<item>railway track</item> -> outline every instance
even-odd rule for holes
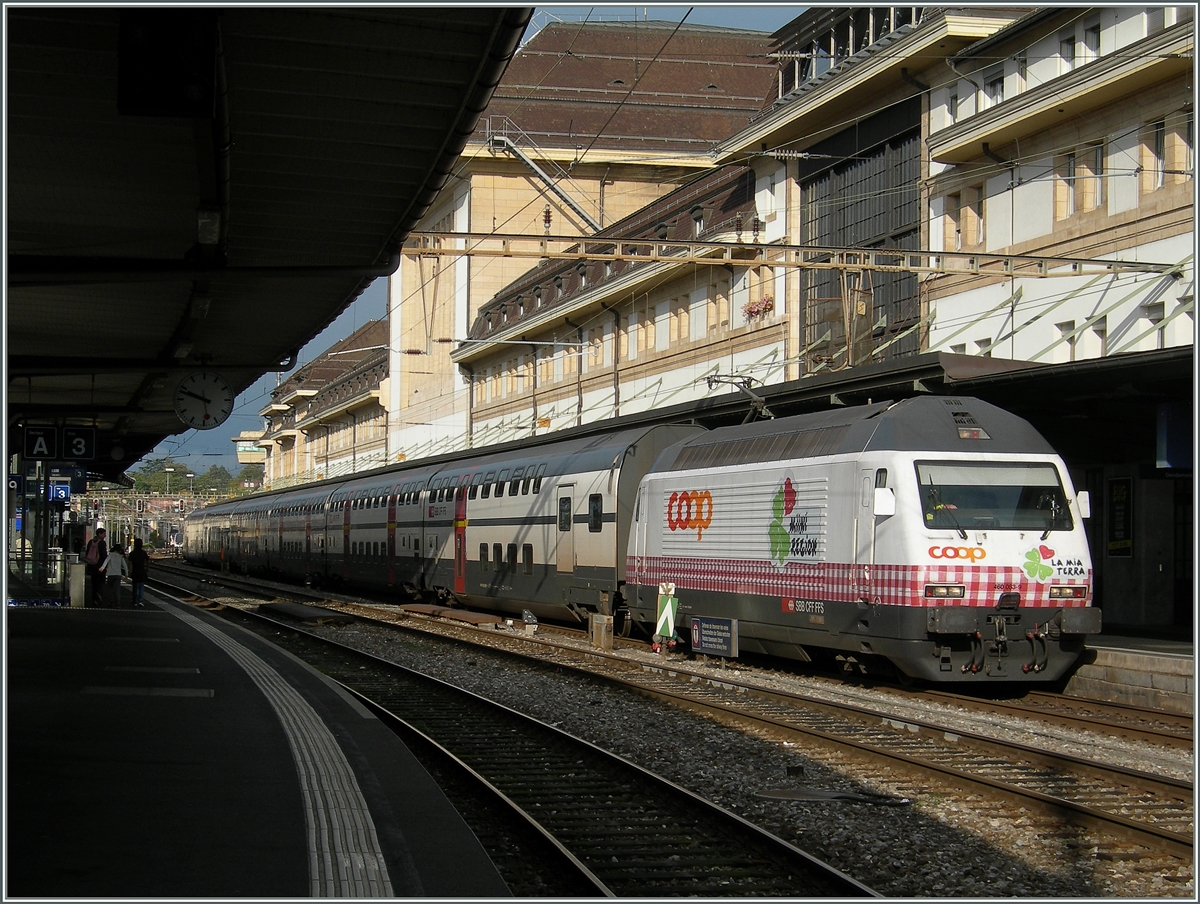
[[[824,697],[767,691],[760,687],[708,676],[679,664],[630,666],[628,660],[588,652],[577,656],[589,674],[601,674],[634,690],[723,719],[736,718],[771,731],[800,736],[824,746],[854,751],[856,755],[938,775],[941,780],[1095,828],[1103,833],[1190,860],[1192,856],[1194,827],[1193,788],[1191,782],[1108,765],[1085,757],[1049,753],[1037,745],[1008,742],[941,721],[896,714]],[[1010,711],[1013,705],[933,692],[964,706],[995,706],[997,711]],[[1074,723],[1098,727],[1094,714]],[[1062,721],[1060,715],[1042,712],[1037,717]]]
[[[418,734],[426,750],[436,747],[518,810],[575,871],[577,887],[591,884],[590,895],[627,897],[704,896],[877,896],[870,889],[787,843],[682,788],[554,728],[432,678],[270,619],[227,607],[225,616],[246,621],[266,636],[357,693],[392,722],[403,722],[405,735]]]

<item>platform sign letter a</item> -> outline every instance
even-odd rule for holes
[[[25,427],[24,458],[29,459],[52,459],[57,457],[57,430],[53,427]]]

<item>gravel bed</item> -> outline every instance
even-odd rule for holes
[[[1013,896],[1099,897],[1195,897],[1192,864],[1098,845],[1087,830],[1058,825],[1048,831],[1046,819],[1024,810],[1004,811],[974,795],[926,785],[928,779],[865,767],[842,756],[754,730],[743,730],[562,671],[528,668],[465,649],[365,625],[318,629],[347,644],[437,677],[528,714],[599,745],[696,792],[799,846],[887,896],[968,897]],[[861,799],[809,800],[763,798],[760,793],[780,790],[858,795]],[[811,683],[786,676],[758,676],[765,684]],[[1062,741],[1078,749],[1087,742],[1078,736]]]

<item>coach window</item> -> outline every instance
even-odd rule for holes
[[[481,496],[485,499],[489,498],[491,489],[495,476],[496,471],[489,471],[486,476],[483,483]]]
[[[488,571],[488,543],[480,543],[479,558],[481,571]]]
[[[532,489],[534,494],[539,494],[540,492],[543,476],[546,470],[546,464],[541,464],[538,468],[533,483]]]
[[[564,496],[559,498],[558,519],[558,530],[561,532],[566,532],[571,530],[572,516],[572,499],[568,496]]]
[[[497,481],[495,491],[497,497],[503,496],[504,488],[509,473],[509,469],[504,469],[500,471]]]
[[[603,521],[603,498],[601,494],[591,494],[589,497],[588,520],[588,528],[590,532],[601,532]]]
[[[495,563],[497,572],[499,571],[503,562],[503,548],[501,543],[493,543],[493,559]]]
[[[523,572],[526,574],[533,574],[533,545],[528,543],[522,545],[522,556]]]
[[[517,545],[514,543],[510,543],[507,548],[507,566],[509,570],[515,571],[517,564]]]
[[[513,470],[513,475],[509,490],[509,495],[513,496],[517,495],[522,477],[524,473],[524,467],[519,467]]]

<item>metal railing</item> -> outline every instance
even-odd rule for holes
[[[83,568],[78,554],[65,552],[58,547],[39,552],[28,549],[10,549],[7,554],[8,580],[7,606],[71,606],[71,584],[72,566],[77,566],[81,572]]]

